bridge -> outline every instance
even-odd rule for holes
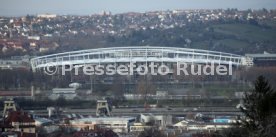
[[[117,47],[105,48],[91,49],[75,51],[54,54],[36,57],[31,59],[31,64],[33,72],[37,69],[51,66],[72,65],[97,64],[105,64],[128,63],[143,63],[147,62],[168,63],[176,63],[180,62],[191,63],[206,64],[211,63],[228,65],[231,64],[235,66],[245,66],[251,65],[250,58],[242,56],[223,52],[195,49],[186,48],[166,47],[144,46],[136,46],[132,47]]]

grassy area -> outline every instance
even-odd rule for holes
[[[264,21],[263,23],[269,27],[271,27],[275,29],[276,29],[276,21],[274,20],[272,21]]]
[[[208,50],[209,49],[208,44],[209,44],[208,41],[194,41],[196,42],[192,43],[192,46],[199,49],[203,49]]]
[[[269,27],[246,24],[226,24],[212,25],[208,28],[212,28],[213,32],[211,33],[207,33],[204,35],[212,36],[208,39],[202,39],[198,38],[199,36],[193,37],[191,37],[199,40],[193,40],[191,47],[194,48],[211,50],[227,52],[239,54],[249,53],[253,53],[257,52],[261,53],[264,51],[269,51],[273,53],[275,50],[274,46],[276,45],[276,22],[269,22],[265,25]]]
[[[233,39],[223,39],[225,40],[220,40],[216,42],[219,43],[220,43],[228,47],[230,47],[235,50],[239,50],[241,48],[245,48],[249,46],[250,46],[250,44],[244,41]]]
[[[224,39],[222,40],[214,40],[213,44],[219,46],[223,45],[224,46],[229,48],[233,50],[241,50],[241,48],[246,48],[250,46],[251,46],[251,44],[247,42],[242,40],[232,39]],[[197,41],[199,42],[195,42],[194,41],[193,46],[199,49],[203,49],[210,50],[210,47],[207,46],[209,45],[208,41]]]
[[[219,25],[214,25],[213,27],[215,32],[227,35],[233,35],[240,39],[242,39],[250,41],[271,41],[276,42],[276,38],[275,40],[276,34],[276,30],[274,29],[265,29],[261,27],[247,24],[221,24]]]

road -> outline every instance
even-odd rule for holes
[[[136,116],[139,114],[146,113],[150,113],[158,115],[159,114],[181,115],[189,114],[193,114],[200,113],[208,115],[237,115],[242,113],[237,109],[233,107],[203,107],[199,108],[191,107],[186,107],[184,108],[150,108],[147,110],[144,108],[116,108],[112,110],[112,115],[115,116]],[[67,114],[73,114],[88,115],[95,116],[96,110],[97,109],[66,109],[66,108],[62,110],[62,114],[66,115]],[[47,110],[27,110],[37,115],[43,116],[47,116],[48,114]]]

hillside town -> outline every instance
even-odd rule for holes
[[[140,31],[158,31],[174,29],[174,28],[193,29],[191,26],[197,24],[222,23],[221,24],[236,22],[237,23],[248,23],[265,27],[269,27],[270,22],[275,22],[276,18],[276,10],[250,10],[240,11],[236,9],[219,10],[173,10],[138,13],[132,12],[112,15],[112,13],[104,11],[100,14],[95,14],[87,16],[60,15],[52,14],[47,14],[29,15],[21,17],[0,17],[0,41],[1,57],[8,57],[12,55],[32,55],[32,56],[60,51],[63,51],[86,48],[103,47],[109,46],[108,44],[94,43],[94,45],[88,41],[86,43],[80,42],[75,45],[70,45],[66,39],[84,37],[91,39],[103,39],[114,44],[117,37],[121,39],[130,37]],[[183,39],[184,45],[188,46],[193,42],[193,38],[190,38],[182,34],[179,39]],[[142,38],[142,41],[138,41],[134,44],[140,45],[147,44],[147,40]],[[80,44],[88,45],[88,47],[84,47]],[[208,27],[205,29],[214,29]]]

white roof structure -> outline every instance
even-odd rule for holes
[[[117,47],[105,48],[91,49],[75,51],[60,53],[37,57],[31,59],[31,65],[34,72],[37,69],[46,67],[50,66],[73,65],[98,64],[103,64],[128,63],[145,62],[178,63],[176,62],[195,63],[199,63],[206,64],[204,63],[226,64],[226,65],[230,64],[238,66],[241,65],[246,65],[246,58],[243,56],[228,53],[220,52],[205,50],[184,48],[168,47],[143,46],[142,46],[134,46],[130,47]]]
[[[75,94],[76,92],[76,88],[54,88],[53,90],[52,88],[53,94]]]

